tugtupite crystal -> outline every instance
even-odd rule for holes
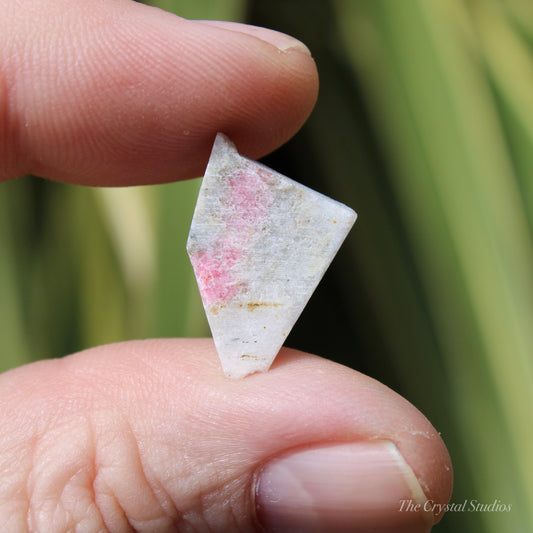
[[[219,133],[216,138],[200,191],[190,230],[187,247],[211,330],[224,372],[228,377],[239,378],[255,372],[268,370],[293,326],[354,223],[357,215],[352,209],[239,154],[234,145],[225,135]]]

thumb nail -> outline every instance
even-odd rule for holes
[[[270,461],[257,474],[255,489],[256,516],[258,521],[266,531],[285,532],[340,532],[349,531],[396,532],[416,533],[429,531],[433,523],[433,515],[426,504],[427,500],[414,474],[393,443],[385,441],[364,442],[330,445],[291,452]]]

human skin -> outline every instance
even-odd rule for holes
[[[234,381],[224,377],[211,340],[160,339],[101,346],[57,360],[48,360],[17,368],[0,376],[0,522],[3,531],[261,531],[260,527],[308,531],[427,531],[441,516],[423,510],[425,500],[443,506],[450,497],[452,478],[450,459],[442,439],[424,416],[406,400],[370,377],[316,356],[283,348],[269,372]],[[50,179],[85,185],[127,185],[161,183],[202,175],[216,131],[224,131],[244,154],[256,159],[281,145],[301,127],[316,101],[318,86],[316,67],[305,46],[287,36],[264,29],[229,23],[190,21],[126,0],[0,0],[0,181],[31,173]],[[401,495],[422,507],[412,512],[399,511]]]

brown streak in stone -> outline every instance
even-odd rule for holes
[[[243,307],[246,306],[249,311],[252,311],[256,309],[270,307],[276,307],[274,308],[280,307],[281,304],[277,303],[261,302],[249,302],[245,304],[239,304],[239,307]]]

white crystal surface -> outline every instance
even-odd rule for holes
[[[188,239],[187,247],[211,330],[224,372],[228,377],[239,378],[255,372],[268,370],[286,338],[358,216],[352,209],[239,154],[231,141],[220,132],[216,138],[200,191]]]

